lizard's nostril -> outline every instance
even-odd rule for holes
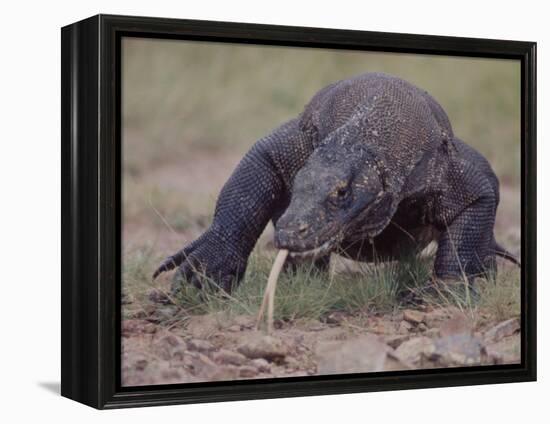
[[[309,225],[305,223],[301,223],[298,228],[299,233],[302,234],[303,234],[308,230],[309,226]]]

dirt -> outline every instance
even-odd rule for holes
[[[127,386],[303,376],[386,371],[515,363],[520,362],[520,335],[519,320],[514,318],[500,323],[490,322],[473,322],[454,307],[423,310],[405,310],[394,314],[350,315],[339,313],[335,316],[328,316],[322,321],[276,322],[276,328],[271,334],[255,329],[255,316],[229,316],[224,313],[190,316],[175,321],[177,325],[168,326],[156,323],[158,316],[154,313],[145,317],[123,320],[122,333],[122,384]],[[173,307],[170,313],[176,316],[180,311]]]
[[[223,314],[191,315],[171,305],[151,304],[124,318],[122,332],[122,384],[127,386],[284,377],[446,367],[518,363],[520,359],[520,336],[519,321],[472,320],[451,308],[401,311],[393,314],[353,314],[342,311],[330,313],[320,321],[276,322],[276,328],[271,335],[255,330],[255,316],[228,316]],[[154,254],[160,258],[172,253],[201,234],[206,224],[202,220],[211,212],[216,195],[241,156],[238,152],[201,151],[189,153],[173,162],[142,169],[138,174],[125,176],[125,209],[123,239],[125,257],[131,258],[136,248],[153,248]],[[498,239],[515,254],[520,252],[512,247],[519,246],[520,232],[518,203],[519,187],[503,183],[501,187],[501,201],[495,228]],[[174,220],[180,216],[180,211],[187,211],[193,225],[178,227]],[[126,311],[132,310],[133,294],[130,290],[122,300]],[[269,228],[259,242],[259,246],[269,246]],[[352,269],[354,264],[340,261]]]

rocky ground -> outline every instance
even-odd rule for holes
[[[203,315],[182,315],[183,311],[174,306],[151,305],[149,309],[123,321],[122,332],[122,385],[129,386],[282,377],[334,374],[517,363],[520,361],[520,323],[517,317],[499,323],[477,316],[475,322],[455,307],[437,308],[426,306],[417,310],[407,309],[391,314],[357,315],[335,312],[318,321],[276,322],[276,330],[270,335],[255,329],[255,317],[242,315],[232,316],[222,312]]]

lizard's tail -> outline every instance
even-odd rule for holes
[[[494,240],[493,246],[493,250],[496,255],[501,257],[513,263],[519,267],[521,267],[521,264],[518,258],[514,255],[501,246],[495,241]]]

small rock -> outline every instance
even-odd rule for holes
[[[144,319],[148,317],[149,315],[145,310],[141,309],[132,314],[132,318],[137,319]]]
[[[407,334],[403,335],[391,335],[384,337],[384,342],[394,349],[395,349],[401,344],[409,339],[411,337]]]
[[[509,364],[520,363],[521,359],[521,340],[520,335],[516,333],[516,334],[506,337],[495,343],[486,344],[484,351],[486,358],[490,364]]]
[[[163,380],[177,380],[181,378],[181,374],[180,373],[177,369],[171,368],[170,369],[166,369],[162,371],[161,372],[161,376]]]
[[[139,359],[135,362],[135,366],[136,370],[141,371],[143,371],[147,366],[149,362],[147,359]]]
[[[298,345],[297,347],[296,345],[296,351],[298,354],[302,354],[308,352],[308,348],[302,345]]]
[[[368,330],[369,331],[376,334],[394,334],[395,330],[395,327],[393,322],[382,320],[376,320],[376,321],[369,323]]]
[[[176,336],[173,334],[168,334],[164,336],[159,340],[159,343],[163,344],[167,344],[173,347],[176,347],[182,345],[183,341],[180,337]]]
[[[435,347],[434,342],[430,338],[423,336],[419,337],[416,337],[402,343],[395,351],[395,356],[403,361],[403,362],[417,365],[421,365],[423,361],[431,356],[435,351]]]
[[[273,327],[278,330],[279,330],[285,327],[286,322],[283,320],[279,319],[275,319],[273,322]]]
[[[255,333],[254,336],[237,348],[238,352],[252,359],[263,358],[269,361],[273,361],[283,359],[287,354],[288,350],[281,340],[271,336],[261,336]]]
[[[179,362],[184,362],[186,355],[190,355],[191,353],[182,348],[178,348],[180,349],[175,349],[172,353],[172,360]]]
[[[440,333],[440,332],[439,328],[428,328],[424,333],[425,336],[433,338],[438,337],[439,337]]]
[[[402,311],[395,311],[392,316],[392,320],[395,322],[399,322],[403,320],[403,315]]]
[[[147,323],[144,327],[143,329],[144,333],[151,334],[157,333],[156,332],[158,328],[155,324],[151,323]]]
[[[198,315],[190,316],[187,322],[186,331],[195,338],[202,339],[208,338],[219,331],[221,329],[220,322],[224,322],[224,317],[219,314],[210,314],[206,315]]]
[[[233,325],[232,325],[227,328],[227,331],[232,332],[237,332],[241,331],[241,326],[237,324]]]
[[[507,320],[500,323],[490,329],[486,331],[484,337],[487,342],[495,342],[500,340],[505,337],[510,336],[514,334],[520,330],[520,322],[519,318],[513,318],[508,320]]]
[[[499,365],[504,363],[504,359],[502,353],[496,350],[495,350],[491,347],[488,346],[483,348],[482,355],[482,360],[484,365]]]
[[[440,333],[442,337],[447,337],[455,335],[464,334],[472,334],[473,330],[471,321],[467,316],[460,312],[456,312],[447,320],[442,322],[440,326]]]
[[[158,306],[153,304],[146,304],[143,308],[146,313],[148,316],[151,315],[157,310]]]
[[[388,352],[384,366],[384,371],[394,371],[412,369],[413,367],[409,364],[405,363],[402,359],[398,358],[393,351],[388,351]]]
[[[333,374],[354,373],[382,371],[384,368],[388,350],[388,346],[380,342],[377,336],[367,334],[355,339],[343,342],[339,341],[327,341],[319,342],[316,349],[317,365],[317,371],[321,374]]]
[[[198,353],[198,358],[206,365],[211,367],[216,366],[216,365],[209,357],[204,354],[200,353]]]
[[[215,346],[211,343],[209,341],[198,339],[192,339],[188,341],[187,342],[187,348],[190,350],[195,350],[201,352],[209,352],[215,350]]]
[[[421,322],[420,324],[419,322],[417,329],[422,332],[425,332],[428,328],[425,324]]]
[[[440,309],[436,309],[432,311],[425,314],[423,322],[429,327],[434,327],[438,326],[441,322],[442,321],[448,318],[449,316],[446,310]]]
[[[285,357],[285,363],[287,368],[290,369],[294,369],[292,370],[298,369],[300,365],[299,361],[295,358],[290,356],[286,356],[288,357]]]
[[[250,378],[255,377],[258,373],[258,369],[254,367],[250,366],[243,366],[239,368],[239,376],[243,378]]]
[[[213,372],[220,367],[209,358],[205,355],[201,353],[191,352],[187,352],[182,361],[183,365],[194,375],[200,375],[209,374]]]
[[[346,320],[346,316],[343,312],[335,311],[326,316],[325,321],[328,324],[339,324]]]
[[[441,338],[435,341],[435,349],[431,357],[432,360],[436,360],[441,366],[463,366],[480,365],[482,353],[482,346],[479,340],[471,335],[467,331],[466,333],[456,334]]]
[[[134,319],[126,319],[122,321],[121,335],[124,337],[129,337],[134,334],[138,334],[143,332],[144,328],[147,323],[146,321]]]
[[[124,305],[132,304],[134,301],[133,297],[129,294],[127,293],[123,293],[121,297],[121,304]]]
[[[211,357],[217,362],[224,364],[237,365],[241,365],[245,363],[247,359],[245,356],[237,352],[232,351],[225,349],[221,349],[220,351],[216,352]]]
[[[250,329],[254,327],[255,325],[255,318],[251,316],[245,315],[238,315],[233,318],[233,323],[240,326],[242,330],[243,329]]]
[[[398,332],[400,334],[409,334],[410,330],[414,327],[410,323],[404,320],[402,321],[401,321],[399,325]]]
[[[210,372],[208,375],[208,381],[223,381],[234,380],[239,377],[239,368],[232,366],[226,366],[224,367],[218,367]]]
[[[424,319],[425,317],[425,313],[419,311],[407,309],[403,311],[403,320],[404,320],[413,324],[417,324],[421,323]]]
[[[173,356],[176,351],[181,349],[181,346],[184,346],[184,343],[182,339],[170,333],[154,340],[153,346],[155,354],[161,358],[166,361],[171,360]]]
[[[251,361],[251,364],[259,370],[257,371],[264,372],[270,372],[271,368],[269,362],[266,360],[262,358],[258,358]]]

